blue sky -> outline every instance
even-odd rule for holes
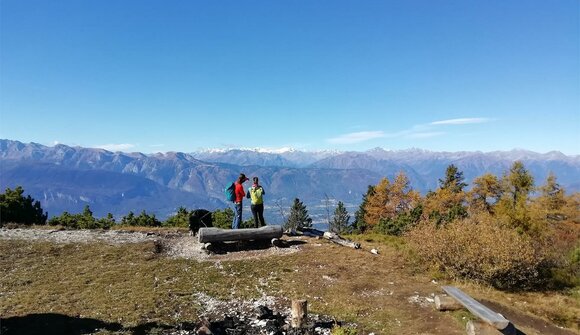
[[[57,1],[1,0],[0,11],[0,138],[52,145],[56,143],[139,152],[193,151],[202,148],[244,147],[351,150],[420,148],[437,151],[527,149],[540,152],[558,150],[568,154],[580,154],[580,2],[576,0],[536,1],[339,1],[229,1],[181,0],[167,1],[61,0]]]

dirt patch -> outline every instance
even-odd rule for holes
[[[288,238],[283,247],[272,247],[269,242],[259,242],[229,243],[216,247],[212,251],[207,249],[207,244],[199,243],[196,237],[183,232],[137,231],[115,230],[70,230],[24,229],[20,228],[12,229],[1,228],[0,233],[0,240],[29,240],[44,241],[56,243],[93,243],[100,242],[115,245],[131,243],[155,242],[162,246],[161,252],[172,258],[183,258],[203,261],[220,260],[238,260],[291,254],[300,250],[301,238]]]
[[[57,243],[81,243],[104,242],[112,244],[137,243],[155,240],[157,237],[152,233],[135,232],[118,230],[66,230],[24,229],[20,228],[12,229],[1,228],[0,231],[0,239],[13,239],[32,240],[47,241]]]
[[[529,329],[526,333],[527,335],[540,334],[565,335],[575,335],[575,332],[561,328],[544,320],[517,311],[513,309],[491,301],[481,300],[482,303],[494,311],[501,314],[518,328],[518,330],[524,330]]]

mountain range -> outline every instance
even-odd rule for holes
[[[181,206],[192,209],[203,208],[211,210],[231,206],[225,200],[223,189],[242,172],[249,176],[258,176],[266,191],[266,212],[275,223],[281,220],[294,198],[303,200],[315,220],[325,215],[330,205],[340,200],[345,203],[350,213],[354,213],[369,185],[374,185],[383,177],[393,178],[399,171],[404,171],[410,179],[412,187],[423,193],[435,189],[449,164],[455,164],[463,174],[468,184],[476,177],[488,172],[501,176],[517,160],[521,160],[534,177],[537,185],[543,184],[549,173],[553,172],[562,186],[569,192],[580,191],[580,156],[568,156],[558,152],[538,153],[522,150],[490,152],[434,152],[417,149],[394,151],[377,148],[363,152],[320,151],[312,152],[293,150],[270,152],[254,149],[207,150],[188,153],[172,152],[152,154],[113,152],[101,149],[75,147],[59,144],[52,147],[10,140],[0,140],[0,184],[2,188],[21,186],[49,212],[49,216],[59,215],[64,211],[78,213],[88,204],[96,216],[104,216],[110,212],[118,218],[132,211],[136,213],[144,210],[165,219]]]

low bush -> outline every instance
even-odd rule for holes
[[[71,229],[108,229],[115,225],[115,221],[111,213],[109,213],[106,218],[95,218],[93,214],[88,205],[84,209],[83,213],[75,214],[71,214],[65,211],[60,216],[56,216],[52,218],[47,223],[52,226],[59,226]]]
[[[487,215],[479,215],[438,227],[431,223],[423,223],[413,229],[406,235],[409,243],[416,251],[420,258],[438,267],[455,279],[469,279],[490,284],[497,288],[510,289],[528,289],[546,282],[550,275],[550,269],[555,262],[550,258],[549,246],[539,238],[533,238],[529,235],[519,233],[515,230],[502,225]]]

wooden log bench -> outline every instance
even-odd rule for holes
[[[269,225],[264,227],[256,228],[232,229],[224,229],[212,227],[200,228],[198,234],[198,239],[200,243],[235,241],[262,240],[275,239],[282,237],[283,233],[282,225]]]
[[[468,335],[507,334],[511,334],[515,333],[515,327],[505,318],[500,314],[495,312],[477,301],[462,291],[458,288],[451,286],[443,286],[442,288],[447,294],[482,321],[469,321],[466,328]]]

